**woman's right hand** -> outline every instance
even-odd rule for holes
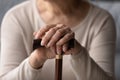
[[[35,69],[37,69],[41,68],[43,64],[44,64],[47,59],[50,59],[55,58],[55,51],[54,53],[55,49],[54,50],[55,47],[54,46],[49,48],[43,47],[39,48],[34,50],[30,56],[29,58],[29,62],[31,66]]]
[[[35,69],[37,69],[41,68],[47,59],[50,59],[55,58],[56,52],[56,47],[54,46],[47,48],[49,47],[43,46],[45,47],[41,47],[34,50],[31,54],[29,58],[29,62],[31,66]],[[38,39],[38,37],[35,36],[40,33],[36,32],[34,32],[33,35],[35,39]],[[39,39],[43,39],[41,38],[39,36]]]

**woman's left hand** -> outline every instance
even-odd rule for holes
[[[36,38],[40,38],[42,39],[41,44],[41,45],[46,47],[50,47],[55,45],[56,47],[55,51],[53,51],[57,53],[55,54],[62,54],[63,51],[65,53],[63,54],[69,55],[67,54],[71,54],[73,55],[79,53],[82,47],[81,46],[74,38],[75,35],[70,28],[63,24],[57,24],[55,25],[56,24],[50,26],[49,24],[47,27],[45,27],[41,28],[38,32],[35,33],[36,37]],[[72,39],[74,39],[74,47],[69,49],[69,41]]]

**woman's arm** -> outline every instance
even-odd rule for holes
[[[102,26],[100,30],[99,31],[94,37],[92,41],[90,46],[90,50],[88,51],[87,49],[83,48],[81,52],[79,53],[81,54],[76,55],[72,55],[71,58],[71,65],[72,63],[74,73],[77,75],[78,80],[107,80],[113,80],[114,78],[114,60],[115,50],[115,46],[116,34],[115,27],[113,19],[112,19],[110,15]]]
[[[12,12],[8,12],[4,18],[3,23],[2,21],[1,38],[1,56],[0,75],[1,80],[38,80],[38,78],[40,79],[38,74],[39,74],[41,70],[37,70],[32,68],[29,63],[28,60],[28,54],[27,50],[25,46],[24,37],[23,37],[24,35],[20,25],[17,19],[18,17],[22,17],[21,16],[17,16],[17,18],[14,14],[14,10],[12,14]]]

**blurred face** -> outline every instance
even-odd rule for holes
[[[81,0],[44,0],[49,2],[54,6],[55,10],[59,10],[66,14],[71,13],[76,9],[78,8]]]
[[[55,4],[60,7],[63,7],[61,6],[66,7],[70,7],[68,8],[73,7],[77,7],[79,4],[81,0],[47,0],[49,1],[54,4]]]

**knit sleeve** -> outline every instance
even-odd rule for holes
[[[1,68],[0,73],[0,80],[38,80],[38,77],[40,80],[40,76],[38,75],[41,71],[41,68],[40,70],[36,70],[31,67],[28,60],[29,58],[28,53],[27,55],[27,51],[25,47],[23,35],[25,34],[22,34],[21,25],[18,23],[17,18],[19,16],[15,16],[12,12],[8,12],[5,16],[2,23],[1,34],[1,61],[0,70]]]
[[[92,40],[90,47],[90,50],[87,50],[84,46],[80,53],[76,55],[72,55],[71,58],[71,62],[73,69],[74,73],[76,74],[77,80],[113,80],[114,78],[114,62],[115,44],[116,36],[115,25],[113,20],[110,15],[105,22],[101,25],[99,26],[101,26],[99,30],[96,34]]]

